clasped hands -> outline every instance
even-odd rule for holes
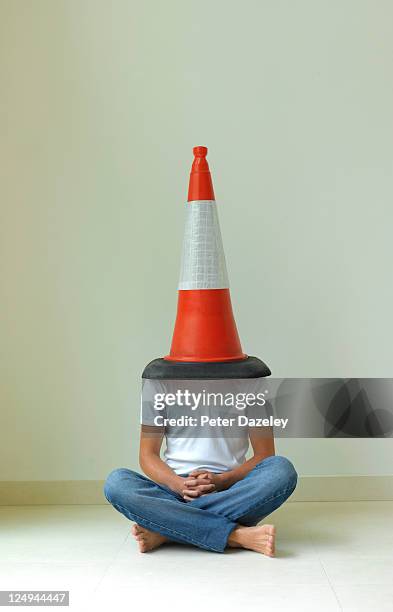
[[[204,470],[193,470],[187,477],[182,479],[183,481],[180,493],[185,501],[191,501],[201,496],[215,492],[221,489],[222,485],[220,475]]]

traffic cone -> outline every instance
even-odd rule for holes
[[[220,380],[235,379],[239,380],[263,378],[272,374],[269,368],[260,358],[245,355],[242,350],[232,310],[226,266],[213,187],[208,164],[206,159],[207,147],[195,147],[189,185],[186,224],[183,246],[177,313],[170,354],[163,358],[157,358],[147,364],[142,373],[142,379],[151,381],[160,380],[175,381],[186,380]]]
[[[185,233],[184,237],[178,298],[177,314],[170,354],[163,358],[168,361],[181,362],[228,362],[248,359],[243,353],[232,310],[227,271],[213,187],[207,159],[207,147],[198,146],[193,149],[194,159],[190,175]]]

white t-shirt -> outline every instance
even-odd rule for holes
[[[218,437],[210,438],[183,438],[167,437],[166,442],[167,446],[164,452],[165,461],[174,470],[176,474],[181,475],[187,474],[196,469],[205,469],[209,471],[218,473],[234,469],[244,462],[249,445],[248,436],[243,438],[222,438]]]

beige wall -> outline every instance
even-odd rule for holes
[[[384,0],[212,1],[0,0],[0,108],[1,290],[1,346],[2,350],[0,480],[100,479],[115,465],[136,466],[140,376],[145,363],[168,350],[175,312],[183,211],[193,144],[209,146],[237,321],[245,351],[266,359],[276,376],[392,376],[392,221],[393,3]],[[279,444],[279,451],[290,454],[302,474],[393,474],[393,454],[391,440],[293,441]]]

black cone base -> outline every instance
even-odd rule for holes
[[[173,380],[188,379],[243,379],[258,378],[270,376],[271,372],[268,366],[262,361],[256,357],[250,356],[245,359],[237,361],[225,362],[178,362],[170,361],[160,358],[151,361],[145,368],[142,374],[142,378],[147,379],[169,379]]]

